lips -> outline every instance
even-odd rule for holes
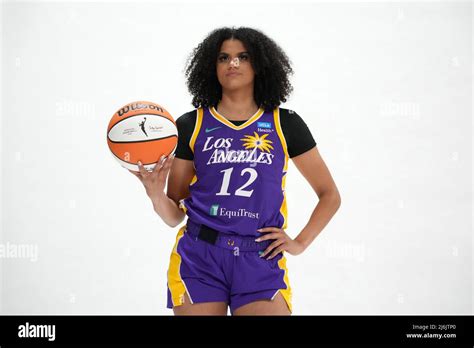
[[[229,72],[231,73],[227,73],[226,76],[234,76],[241,75],[241,73],[233,72]]]

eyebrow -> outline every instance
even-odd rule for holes
[[[247,53],[248,55],[248,51],[244,51],[237,53],[238,54]],[[229,53],[223,52],[219,52],[219,54],[224,54],[229,55]]]

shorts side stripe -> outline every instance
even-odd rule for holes
[[[278,265],[280,269],[284,270],[284,281],[286,285],[286,289],[281,289],[279,290],[283,296],[289,308],[291,314],[292,312],[292,291],[289,282],[288,274],[288,270],[286,264],[286,258],[284,254],[283,254],[282,258],[278,261]]]
[[[184,282],[182,278],[180,273],[181,257],[177,250],[180,239],[184,236],[186,225],[180,228],[178,233],[176,237],[176,241],[171,254],[170,258],[170,262],[168,272],[168,285],[171,295],[173,306],[178,306],[184,304],[184,295],[187,290]],[[192,304],[192,300],[188,291],[189,298]]]

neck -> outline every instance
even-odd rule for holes
[[[227,92],[222,94],[222,98],[217,105],[217,109],[219,113],[229,119],[234,120],[246,120],[253,116],[257,111],[258,107],[254,100],[253,95],[253,90],[248,90],[244,91],[240,90],[241,91],[237,91]]]

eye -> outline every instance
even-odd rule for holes
[[[248,54],[243,54],[239,56],[239,59],[242,60],[248,60],[249,58]]]
[[[228,56],[226,56],[222,55],[224,56],[219,56],[218,59],[219,62],[224,62],[228,60]]]

